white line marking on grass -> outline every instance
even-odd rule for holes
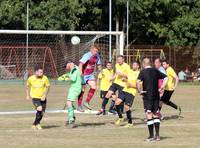
[[[0,115],[13,115],[28,114],[34,114],[37,112],[32,110],[27,111],[29,110],[25,111],[14,111],[0,112]],[[84,112],[80,112],[76,110],[75,109],[75,113],[80,114],[97,114],[98,112],[99,111],[91,110],[85,110]],[[55,110],[51,109],[53,110],[46,110],[46,113],[68,113],[68,111],[66,110]],[[183,110],[182,112],[183,114],[186,113],[192,113],[196,112],[194,113],[199,113],[200,111],[198,110],[189,110],[191,111],[187,110]],[[167,111],[169,112],[164,112],[164,114],[169,113],[174,113],[174,111],[169,111],[171,112]],[[137,110],[141,109],[140,108],[136,108],[134,112]],[[110,113],[108,113],[108,115],[113,115]],[[137,113],[134,113],[134,114],[138,114]],[[140,114],[142,113],[138,113],[139,114]]]
[[[13,115],[28,114],[33,114],[37,112],[35,111],[11,111],[7,112],[0,112],[0,115]],[[75,109],[75,113],[82,114],[97,114],[98,112],[99,111],[85,110],[84,112],[80,112],[76,110]],[[66,110],[47,110],[46,113],[68,113],[68,111]]]

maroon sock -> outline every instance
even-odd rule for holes
[[[90,102],[95,92],[95,89],[91,88],[90,89],[87,96],[86,101],[88,104]]]
[[[83,97],[84,93],[84,91],[81,91],[81,92],[78,98],[78,106],[81,106],[82,104]]]

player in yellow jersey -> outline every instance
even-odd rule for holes
[[[36,115],[35,120],[32,126],[33,129],[36,129],[41,130],[42,128],[40,124],[40,122],[42,118],[46,108],[46,101],[50,86],[50,84],[48,78],[44,75],[43,74],[43,68],[38,66],[36,67],[35,68],[35,74],[29,77],[27,81],[26,96],[26,98],[27,100],[32,99],[33,104],[35,107],[36,111]]]
[[[167,85],[166,85],[163,96],[161,98],[159,109],[160,111],[162,107],[162,105],[163,103],[169,106],[170,106],[175,109],[178,110],[179,117],[181,114],[181,110],[180,106],[178,106],[171,101],[170,100],[171,97],[179,82],[179,79],[173,68],[169,65],[168,60],[167,62],[166,60],[162,62],[163,67],[165,68],[168,79]]]
[[[123,81],[124,76],[125,77],[127,77],[127,74],[130,69],[130,67],[126,62],[125,64],[124,59],[123,55],[119,55],[118,57],[117,55],[117,63],[115,65],[115,69],[114,80],[112,84],[109,89],[108,93],[107,93],[105,98],[103,102],[104,103],[114,94],[118,91],[118,96],[121,93],[126,84],[127,83]],[[123,110],[123,104],[119,105],[121,106],[121,110]],[[115,102],[113,101],[110,103],[113,104],[114,107]],[[115,110],[111,110],[108,112],[115,112]],[[116,96],[115,98],[117,98]]]
[[[101,114],[105,115],[106,113],[105,109],[108,102],[108,98],[103,104],[103,100],[104,100],[107,93],[111,85],[113,80],[114,72],[112,67],[112,63],[111,62],[107,62],[105,70],[104,68],[100,74],[99,72],[98,79],[98,84],[100,81],[100,95],[102,106],[98,113],[97,114],[97,115],[101,115]],[[112,106],[111,104],[110,110],[112,110]]]
[[[136,86],[137,79],[140,72],[139,68],[140,66],[139,62],[134,61],[132,65],[132,69],[129,70],[126,77],[123,79],[123,82],[125,82],[125,86],[121,93],[119,94],[118,98],[117,98],[115,103],[117,111],[119,118],[115,123],[117,125],[118,125],[125,120],[124,119],[122,115],[122,110],[121,112],[120,104],[124,103],[125,105],[124,104],[126,115],[127,115],[128,123],[125,127],[131,127],[133,126],[132,121],[131,109],[134,99],[135,96],[137,91]]]

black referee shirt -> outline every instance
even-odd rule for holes
[[[159,96],[158,85],[158,81],[159,79],[163,79],[167,76],[156,69],[151,67],[149,67],[144,69],[143,69],[140,74],[139,73],[138,80],[139,80],[143,82],[143,91],[147,91],[148,92],[144,94],[144,99],[148,99],[153,100],[153,99],[157,99],[161,98]]]

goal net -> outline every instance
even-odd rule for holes
[[[83,54],[89,51],[94,43],[99,45],[100,49],[99,52],[103,67],[106,61],[114,61],[117,54],[123,54],[123,48],[124,44],[123,39],[124,37],[123,32],[109,32],[87,31],[43,31],[9,30],[0,30],[0,61],[1,79],[14,78],[21,79],[25,79],[27,74],[30,75],[33,73],[34,67],[36,65],[43,65],[44,73],[49,77],[53,79],[57,78],[59,75],[63,74],[65,69],[63,68],[66,60],[69,59],[73,59],[77,65],[80,59]],[[77,45],[73,45],[71,42],[71,38],[75,35],[80,38],[80,43]],[[10,66],[14,64],[14,67]]]

